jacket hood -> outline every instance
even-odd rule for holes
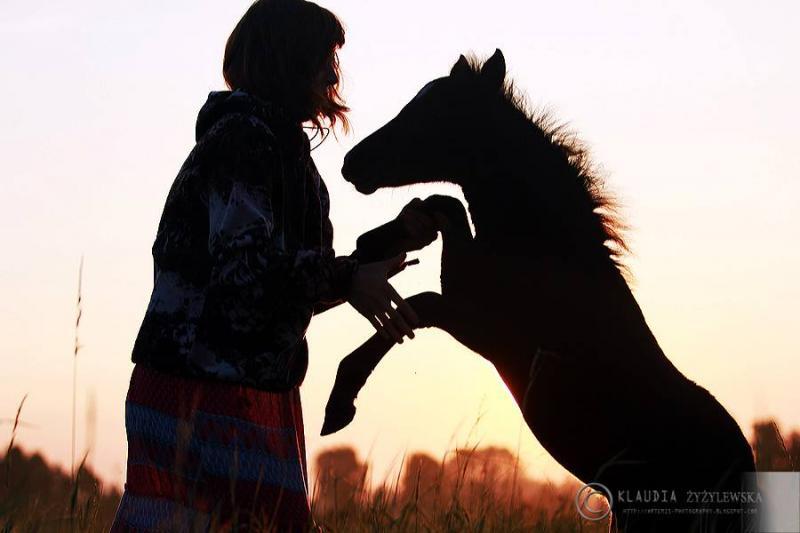
[[[280,128],[291,127],[291,122],[287,119],[283,110],[271,103],[263,100],[240,89],[233,91],[214,91],[209,93],[207,100],[200,110],[196,122],[195,134],[197,142],[219,120],[224,116],[231,113],[242,113],[255,115],[271,126]],[[299,124],[294,127],[300,129]]]

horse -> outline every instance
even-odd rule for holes
[[[464,204],[454,198],[434,194],[418,207],[432,216],[442,237],[441,293],[426,292],[406,298],[420,318],[419,328],[437,327],[492,363],[515,399],[530,430],[546,450],[575,477],[593,487],[602,487],[613,509],[612,526],[622,531],[739,531],[744,526],[741,514],[664,514],[653,516],[640,512],[642,493],[673,496],[661,504],[677,508],[692,507],[697,491],[742,491],[744,474],[755,470],[752,451],[738,424],[712,394],[681,373],[664,354],[628,286],[629,272],[622,259],[628,251],[618,207],[577,136],[546,113],[529,110],[524,98],[506,78],[506,62],[499,49],[485,63],[461,55],[448,75],[429,82],[392,120],[360,142],[345,157],[342,174],[360,193],[427,182],[451,182],[461,187],[476,231],[473,236]],[[338,431],[355,416],[354,398],[393,343],[376,334],[341,361],[326,410],[322,435]],[[413,248],[413,240],[392,222],[360,237],[357,247],[364,257],[383,258]],[[695,501],[694,507],[715,507],[712,503]]]

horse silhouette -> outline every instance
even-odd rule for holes
[[[447,76],[429,82],[391,121],[358,144],[346,156],[342,173],[361,193],[424,182],[447,181],[461,186],[476,230],[473,237],[464,207],[458,199],[435,195],[423,201],[421,208],[433,216],[442,235],[441,294],[426,292],[406,298],[420,317],[419,327],[438,327],[492,363],[506,384],[534,435],[555,459],[581,481],[604,484],[613,496],[614,526],[624,531],[740,531],[742,515],[677,514],[653,516],[631,513],[642,503],[629,501],[639,491],[673,491],[678,501],[663,504],[691,508],[693,491],[741,491],[743,474],[754,470],[752,451],[736,422],[708,391],[684,376],[662,352],[628,286],[622,257],[626,249],[613,199],[608,196],[580,141],[546,115],[529,112],[506,76],[505,59],[499,50],[483,65],[462,55]],[[376,334],[341,362],[326,411],[323,435],[339,430],[353,420],[355,396],[393,343]],[[394,222],[359,237],[358,249],[364,258],[380,259],[415,247]]]

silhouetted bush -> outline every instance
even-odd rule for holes
[[[54,531],[107,531],[111,524],[121,495],[115,488],[105,489],[92,470],[82,465],[78,472],[75,480],[67,473],[56,467],[49,465],[40,454],[26,455],[17,448],[12,448],[7,456],[0,458],[0,530],[12,529],[23,531],[35,530]]]

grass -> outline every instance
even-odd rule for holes
[[[581,519],[575,510],[574,500],[578,482],[556,485],[528,478],[523,473],[516,455],[504,448],[474,448],[453,450],[439,460],[417,452],[406,457],[396,478],[371,487],[368,465],[360,460],[353,449],[345,447],[326,450],[315,457],[317,477],[314,481],[311,502],[314,519],[323,531],[355,533],[368,532],[517,532],[590,533],[607,531],[607,521],[592,522]],[[108,532],[120,495],[116,488],[105,487],[83,460],[77,467],[75,476],[49,464],[40,455],[24,455],[12,440],[5,455],[0,460],[0,470],[5,478],[0,485],[0,532]],[[794,432],[784,439],[774,421],[768,420],[754,424],[753,441],[758,470],[795,470],[800,456],[800,433]],[[19,425],[23,402],[20,403],[14,422]]]
[[[555,485],[530,480],[521,474],[518,458],[504,448],[465,449],[455,450],[438,462],[425,454],[414,454],[404,460],[401,476],[373,488],[368,485],[367,466],[358,462],[352,449],[340,448],[321,453],[317,460],[318,477],[312,499],[312,507],[316,521],[325,531],[369,532],[382,531],[405,532],[532,532],[582,532],[607,531],[607,522],[589,522],[581,519],[575,510],[573,501],[578,482]]]
[[[518,532],[589,533],[607,531],[608,521],[591,522],[580,518],[574,507],[574,498],[579,485],[577,481],[557,485],[531,479],[523,474],[517,455],[504,448],[470,448],[453,450],[439,460],[419,452],[405,457],[398,476],[372,487],[368,465],[359,459],[355,450],[345,447],[326,450],[315,457],[317,477],[314,481],[311,502],[314,519],[323,531],[338,532]],[[17,409],[10,443],[4,456],[0,458],[0,470],[5,478],[0,485],[0,532],[91,532],[108,531],[120,496],[115,487],[105,487],[86,464],[86,456],[77,467],[74,475],[50,465],[40,455],[26,455],[15,445],[24,399]],[[794,432],[784,439],[775,421],[767,420],[753,424],[753,443],[758,471],[795,470],[800,458],[800,433]]]
[[[322,468],[314,486],[311,502],[314,518],[323,531],[340,532],[523,532],[598,532],[607,530],[607,524],[580,521],[572,503],[577,485],[545,485],[521,476],[509,467],[510,451],[495,448],[454,451],[437,464],[432,458],[420,454],[412,455],[405,465],[402,475],[373,488],[368,484],[368,466],[359,462],[335,461],[342,456],[356,457],[352,449],[329,450],[317,457],[318,467]],[[74,478],[67,471],[48,465],[40,455],[26,455],[15,447],[2,459],[8,473],[0,496],[0,531],[108,532],[120,494],[115,488],[106,489],[83,461],[77,466]],[[518,476],[516,482],[509,476]]]

